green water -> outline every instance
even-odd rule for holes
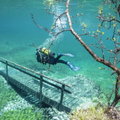
[[[80,44],[71,34],[66,32],[61,34],[54,43],[50,49],[57,53],[71,53],[75,56],[74,58],[64,57],[62,59],[69,61],[80,68],[80,70],[76,72],[70,70],[67,66],[60,64],[55,65],[50,67],[50,71],[48,65],[43,65],[37,62],[35,57],[36,47],[43,45],[47,45],[49,40],[51,40],[51,36],[46,31],[38,29],[34,24],[31,18],[31,13],[33,14],[38,24],[39,24],[48,28],[51,28],[53,23],[55,20],[55,16],[47,13],[46,9],[50,8],[48,10],[57,14],[64,12],[65,8],[64,3],[62,0],[56,3],[45,0],[33,0],[35,1],[29,0],[19,0],[15,1],[5,0],[1,0],[0,7],[0,56],[17,63],[38,71],[44,70],[46,75],[50,76],[53,78],[64,78],[74,76],[79,74],[84,76],[91,81],[97,86],[100,86],[101,90],[105,92],[111,91],[115,82],[114,76],[111,76],[111,71],[104,66],[96,62],[85,50]],[[92,31],[96,30],[99,21],[96,17],[98,12],[98,8],[103,7],[102,0],[77,0],[71,2],[70,7],[71,5],[71,15],[74,16],[78,12],[84,15],[78,18],[76,22],[73,17],[73,23],[76,30],[82,32],[80,24],[81,25],[83,22],[88,25],[87,30]],[[94,42],[94,37],[93,39],[84,35],[83,40],[89,43]],[[65,17],[63,17],[62,21],[65,26],[67,25]],[[96,53],[100,54],[100,51],[96,49],[93,50],[97,52]],[[110,12],[109,8],[107,9],[105,5],[106,12]],[[71,84],[68,79],[65,83]],[[112,47],[112,44],[106,44],[110,47]],[[104,34],[109,36],[111,34],[109,33]],[[80,87],[83,86],[80,84],[76,84]],[[100,67],[105,69],[99,69]],[[53,4],[53,6],[49,5]],[[56,31],[57,33],[57,28]],[[103,38],[104,40],[104,35]]]

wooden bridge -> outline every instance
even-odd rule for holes
[[[65,96],[67,94],[71,94],[71,87],[68,85],[60,82],[56,80],[50,78],[44,75],[33,70],[22,66],[7,60],[3,58],[0,58],[1,66],[2,64],[3,68],[4,69],[0,70],[0,75],[1,75],[10,83],[22,90],[29,93],[32,97],[36,97],[35,102],[40,104],[43,103],[47,104],[48,105],[56,108],[61,111],[71,112],[71,108],[69,106],[70,103],[71,105],[75,103],[76,102],[72,100],[70,101],[68,101]],[[74,103],[72,103],[73,101]]]

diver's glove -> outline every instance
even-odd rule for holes
[[[77,71],[80,69],[80,68],[72,65],[70,62],[67,62],[67,65],[72,69],[70,70]]]

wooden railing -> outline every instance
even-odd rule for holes
[[[44,83],[49,84],[49,85],[54,87],[58,89],[60,89],[61,93],[60,100],[59,99],[59,104],[58,108],[59,107],[62,105],[64,96],[64,92],[69,93],[67,94],[71,94],[71,90],[70,92],[67,88],[71,88],[71,86],[60,82],[51,78],[48,77],[40,73],[28,68],[15,63],[7,60],[8,59],[0,58],[0,62],[6,65],[5,72],[6,70],[6,78],[9,82],[9,68],[7,67],[10,67],[16,70],[18,70],[23,73],[28,75],[39,80],[40,82],[40,89],[39,93],[40,97],[39,100],[40,98],[40,102],[42,102],[43,92],[42,90],[43,86]]]

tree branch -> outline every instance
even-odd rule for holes
[[[67,17],[70,30],[70,31],[75,37],[82,45],[89,53],[95,60],[109,67],[115,71],[116,71],[116,73],[120,74],[120,69],[119,69],[110,62],[99,57],[87,46],[81,38],[75,31],[73,28],[71,19],[69,11],[69,6],[70,0],[67,0],[66,5],[66,15]]]
[[[54,33],[50,31],[50,30],[45,27],[42,26],[38,24],[37,23],[35,19],[33,14],[31,14],[31,17],[33,22],[36,26],[37,28],[42,29],[47,32],[54,35]]]
[[[57,36],[63,32],[70,31],[70,29],[65,29],[61,30],[61,31],[56,33],[55,36]]]

